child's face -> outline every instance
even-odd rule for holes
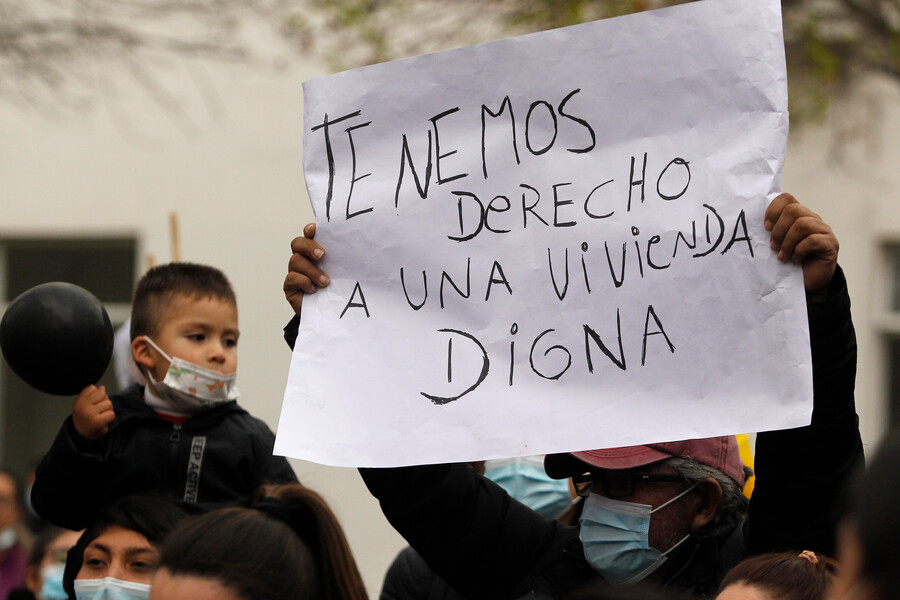
[[[238,319],[236,306],[231,302],[212,297],[199,299],[195,297],[179,295],[174,297],[159,322],[155,336],[151,336],[154,342],[171,357],[176,357],[220,373],[229,374],[236,372],[237,364]],[[170,363],[158,352],[148,345],[148,350],[153,360],[152,372],[156,381],[162,381]]]

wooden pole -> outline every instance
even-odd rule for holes
[[[173,212],[170,215],[170,232],[171,240],[172,262],[181,262],[180,247],[180,241],[178,220],[177,213]]]

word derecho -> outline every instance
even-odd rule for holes
[[[670,268],[677,262],[736,252],[743,257],[755,257],[744,210],[722,211],[712,198],[696,198],[691,195],[697,161],[648,148],[611,160],[590,117],[592,101],[577,87],[555,102],[542,99],[518,102],[508,96],[467,109],[458,106],[442,109],[413,128],[394,133],[394,172],[375,175],[381,185],[366,187],[374,173],[366,169],[367,134],[379,124],[362,109],[333,116],[324,113],[310,131],[321,137],[328,166],[325,221],[387,217],[395,218],[414,202],[434,204],[431,226],[442,232],[448,264],[413,269],[400,264],[389,279],[396,284],[396,300],[415,312],[427,307],[451,313],[462,302],[489,303],[500,297],[552,293],[558,304],[577,296],[602,295]],[[527,329],[516,316],[510,330],[509,353],[496,358],[472,332],[456,325],[438,329],[447,336],[447,376],[452,382],[454,353],[468,352],[480,357],[482,368],[453,395],[420,392],[436,404],[448,403],[476,389],[490,375],[492,362],[502,361],[509,386],[515,384],[516,336]],[[579,334],[584,370],[594,374],[598,355],[623,372],[635,360],[627,361],[619,308],[608,312],[609,326],[580,323]],[[555,339],[554,328],[527,327],[529,340],[527,358],[528,371],[544,379],[559,380],[573,365],[572,334],[565,335],[568,345]],[[533,279],[517,282],[508,249],[501,251],[506,237],[533,231],[533,243],[542,243],[541,231],[570,230],[569,244],[544,242],[539,291]],[[680,345],[667,331],[663,316],[650,301],[626,310],[641,312],[640,342],[632,344],[642,366],[646,363],[648,344],[657,339],[670,354]],[[357,310],[367,318],[378,317],[378,301],[366,295],[367,280],[358,278],[344,304],[340,319]],[[686,204],[681,223],[647,227],[644,213],[677,203]],[[542,161],[552,161],[564,178],[551,183],[545,177],[531,177]],[[494,238],[498,254],[485,253],[484,240]],[[558,355],[551,369],[540,363],[553,354]],[[477,241],[481,244],[470,253],[459,252]],[[557,168],[569,156],[570,169]],[[518,182],[509,173],[526,173]]]

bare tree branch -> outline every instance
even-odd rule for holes
[[[452,3],[429,0],[0,0],[0,99],[35,107],[84,108],[117,87],[104,82],[105,78],[126,76],[166,112],[183,113],[184,102],[171,90],[167,89],[160,74],[176,64],[186,65],[198,60],[255,61],[253,46],[241,34],[249,22],[263,23],[306,56],[312,55],[342,69],[392,59],[680,3],[688,0],[458,0]],[[822,117],[834,97],[852,88],[862,73],[882,73],[900,82],[900,0],[782,0],[789,75],[791,82],[792,117],[797,121]],[[220,105],[209,87],[196,87],[209,107]],[[90,65],[101,65],[92,74]],[[192,129],[182,122],[182,131]]]

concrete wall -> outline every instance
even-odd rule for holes
[[[796,130],[791,133],[785,171],[785,189],[816,210],[834,229],[841,244],[839,260],[847,275],[859,348],[859,357],[856,394],[863,438],[871,450],[888,426],[887,365],[884,344],[886,332],[900,333],[896,316],[888,314],[890,285],[884,251],[885,244],[900,241],[900,171],[896,167],[900,154],[900,90],[895,82],[877,79],[868,81],[850,98],[835,105],[832,118],[818,126]]]
[[[180,223],[182,259],[214,265],[225,271],[237,291],[241,333],[238,383],[244,407],[276,428],[291,354],[282,337],[282,327],[293,314],[281,291],[290,251],[289,243],[313,217],[304,186],[301,150],[302,80],[321,74],[311,69],[274,73],[269,69],[208,65],[208,72],[224,111],[218,121],[199,101],[195,90],[178,82],[178,73],[171,74],[193,125],[186,136],[172,120],[135,90],[112,107],[46,117],[28,113],[0,103],[0,237],[25,234],[53,235],[136,234],[142,256],[153,254],[158,262],[170,261],[169,214],[176,211]],[[376,593],[387,565],[404,543],[387,523],[354,469],[329,468],[294,460],[293,465],[301,480],[324,495],[341,519],[372,594]],[[142,257],[137,272],[145,269]]]

